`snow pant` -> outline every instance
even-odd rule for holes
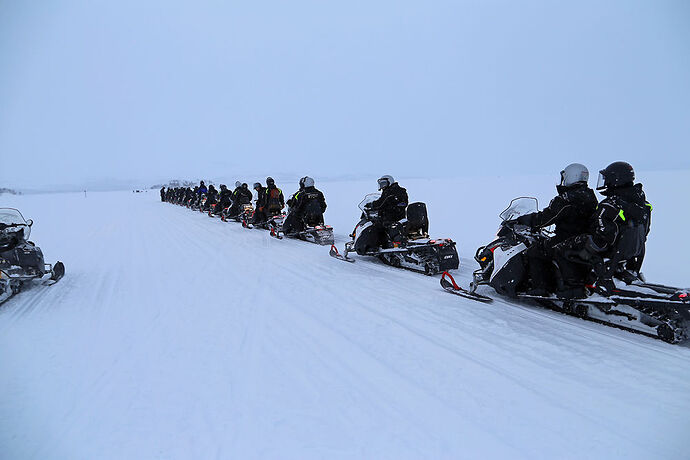
[[[535,241],[525,252],[528,262],[528,271],[531,288],[537,290],[544,290],[553,292],[556,285],[555,274],[555,268],[553,264],[553,248],[548,241]]]
[[[268,217],[267,213],[262,210],[256,209],[254,212],[251,222],[253,224],[260,224],[264,223],[268,221]]]
[[[287,234],[300,232],[304,230],[308,227],[314,227],[318,225],[323,225],[323,214],[315,215],[302,215],[292,212],[286,217],[282,227],[284,233]]]
[[[558,266],[557,280],[560,289],[572,287],[577,287],[584,286],[587,282],[592,281],[587,278],[593,269],[598,278],[605,276],[605,270],[603,258],[587,250],[589,235],[584,234],[569,238],[554,246],[554,259]]]

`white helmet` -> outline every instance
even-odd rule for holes
[[[313,187],[314,185],[314,179],[308,176],[307,176],[303,178],[302,182],[304,187]]]
[[[588,169],[583,165],[578,163],[574,163],[567,166],[561,173],[561,185],[566,187],[581,182],[587,182],[589,178],[589,174]]]
[[[237,187],[241,187],[242,183],[240,181],[236,181],[235,184],[236,189]]]
[[[393,177],[389,175],[385,175],[378,179],[378,182],[379,190],[381,190],[395,183],[395,181]]]

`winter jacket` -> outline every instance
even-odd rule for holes
[[[400,187],[397,182],[383,189],[381,197],[369,204],[372,210],[377,210],[380,218],[384,224],[398,221],[406,217],[406,210],[408,203],[408,196],[405,188]]]
[[[274,185],[264,189],[266,190],[265,197],[265,205],[266,209],[263,211],[267,211],[271,213],[275,213],[279,212],[283,209],[285,205],[284,198],[282,191]]]
[[[257,191],[257,195],[256,206],[257,210],[258,210],[263,212],[266,205],[266,195],[267,189],[266,187],[260,186],[260,187]]]
[[[593,242],[602,250],[609,251],[619,249],[624,252],[626,258],[636,256],[635,252],[643,251],[645,242],[651,226],[651,214],[652,206],[647,201],[641,183],[609,190],[604,193],[606,197],[600,204],[595,215],[592,231]],[[625,240],[625,248],[618,248],[622,238]]]
[[[307,187],[295,193],[288,203],[291,207],[291,212],[295,212],[299,216],[309,215],[311,216],[322,215],[325,211],[327,207],[323,193],[314,187]]]
[[[552,199],[548,206],[540,212],[530,214],[517,218],[518,223],[537,228],[547,227],[555,224],[555,236],[552,240],[554,244],[575,236],[589,232],[592,217],[597,209],[597,199],[592,189],[586,183],[582,182],[567,186],[557,186],[558,195]]]
[[[232,194],[233,205],[247,204],[251,203],[253,196],[251,191],[247,188],[240,186],[235,189]]]

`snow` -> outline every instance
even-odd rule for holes
[[[690,346],[664,342],[502,299],[485,305],[445,293],[437,279],[363,260],[349,265],[328,257],[328,248],[291,240],[275,240],[262,230],[250,230],[161,202],[156,191],[144,193],[118,192],[1,196],[0,206],[15,206],[35,222],[31,238],[41,246],[48,262],[64,260],[68,274],[57,285],[24,291],[0,307],[0,459],[175,458],[686,458],[690,428]],[[471,258],[476,248],[493,238],[500,213],[516,195],[536,195],[544,206],[554,191],[552,177],[401,179],[412,199],[428,202],[432,236],[457,240],[462,263],[455,279],[466,285],[475,266]],[[650,280],[688,286],[688,246],[683,240],[688,217],[677,188],[686,172],[649,173],[642,178],[655,213],[645,270]],[[356,205],[376,184],[368,180],[319,183],[328,200],[327,223],[333,225],[340,248],[360,215]],[[293,190],[276,179],[288,195]]]

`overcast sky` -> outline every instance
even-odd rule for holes
[[[157,180],[170,177],[215,177],[239,173],[336,175],[462,175],[504,171],[551,173],[576,160],[597,171],[611,161],[625,159],[639,169],[690,168],[690,1],[586,1],[322,1],[40,1],[0,0],[0,184],[29,187],[103,180]]]

